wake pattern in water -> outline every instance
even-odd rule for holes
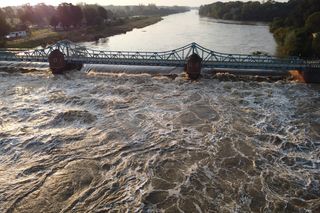
[[[53,76],[48,72],[12,73],[0,72],[0,212],[250,212],[320,212],[320,107],[320,86],[291,83],[279,81],[273,83],[237,80],[227,81],[206,77],[192,83],[180,75],[173,79],[161,75],[90,72],[71,72],[64,76]]]

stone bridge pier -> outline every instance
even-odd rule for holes
[[[193,80],[195,80],[199,78],[201,73],[202,63],[202,59],[198,54],[194,53],[193,54],[189,56],[185,69],[186,73],[187,73],[189,78]]]
[[[53,74],[62,74],[66,71],[75,69],[79,70],[82,68],[83,64],[79,63],[71,63],[66,61],[65,59],[65,55],[58,49],[57,49],[55,50],[54,50],[50,53],[48,58],[49,64],[50,69]]]

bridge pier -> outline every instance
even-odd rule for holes
[[[82,68],[83,64],[71,63],[66,61],[64,55],[60,50],[56,49],[57,50],[54,50],[50,53],[48,58],[49,64],[50,69],[53,74],[63,74],[65,70],[66,71],[76,69],[80,70]]]
[[[278,70],[287,71],[289,69],[302,71],[291,71],[304,82],[311,83],[320,83],[320,61],[311,61],[299,59],[280,59],[275,57],[267,56],[241,55],[220,53],[203,47],[195,43],[190,44],[174,50],[165,52],[144,52],[122,51],[111,51],[91,50],[68,41],[61,41],[56,44],[43,49],[37,49],[33,51],[13,50],[4,51],[0,56],[0,60],[11,61],[48,61],[43,57],[47,57],[53,74],[61,74],[67,70],[76,69],[81,69],[83,63],[116,64],[149,65],[157,65],[161,66],[176,65],[178,66],[185,65],[185,71],[190,79],[196,79],[200,77],[202,65],[208,68],[220,68],[229,69],[250,70],[254,69],[259,70]]]
[[[189,78],[193,80],[194,80],[198,79],[201,73],[202,59],[198,54],[194,53],[190,56],[189,57],[187,63],[185,67],[185,70],[188,75]]]

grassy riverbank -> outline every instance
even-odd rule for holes
[[[95,41],[99,38],[107,37],[120,34],[125,33],[134,29],[135,28],[141,28],[157,23],[163,19],[159,16],[150,16],[146,17],[138,17],[122,20],[124,21],[115,25],[100,26],[92,27],[85,27],[77,29],[72,29],[67,31],[57,32],[50,28],[37,30],[32,30],[31,35],[27,38],[10,41],[7,42],[6,46],[9,48],[31,48],[36,47],[42,45],[51,44],[56,42],[60,40],[68,39],[74,42]]]

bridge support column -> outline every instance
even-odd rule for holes
[[[49,62],[49,66],[52,73],[55,74],[63,74],[64,71],[76,69],[80,70],[81,69],[83,65],[82,64],[72,63],[66,62],[65,59],[64,55],[60,50],[56,49],[57,50],[52,51],[49,56],[48,58]]]
[[[189,78],[193,80],[194,80],[198,79],[201,73],[202,58],[198,55],[194,53],[188,58],[187,64],[185,68],[186,73],[187,73]]]

